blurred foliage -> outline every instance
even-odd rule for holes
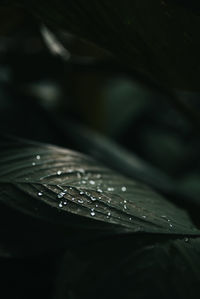
[[[42,1],[0,1],[2,3],[21,3],[16,6],[0,6],[0,125],[1,131],[0,158],[0,260],[2,293],[6,294],[4,298],[51,298],[55,299],[72,298],[149,298],[150,294],[155,298],[196,298],[200,292],[199,245],[200,168],[199,115],[199,43],[198,39],[199,19],[199,4],[195,1],[168,0],[164,1],[115,1],[114,6],[112,1]],[[62,159],[59,146],[81,152],[91,157],[86,159],[80,154],[76,154],[77,160],[70,160],[75,170],[70,185],[77,192],[81,192],[80,177],[76,176],[80,168],[94,176],[103,171],[103,201],[98,203],[96,220],[89,212],[89,204],[84,206],[78,203],[59,209],[55,200],[59,194],[57,184],[65,185],[68,178],[64,175],[57,177],[50,170],[71,169]],[[39,152],[49,158],[32,170],[32,156]],[[37,183],[46,193],[44,197],[34,196]],[[127,212],[120,203],[128,200],[131,207]],[[114,194],[107,192],[110,182],[116,186]],[[130,190],[126,194],[119,188],[130,184]],[[41,185],[40,178],[50,173],[50,177]],[[103,208],[112,209],[113,217],[108,216]],[[159,216],[167,212],[172,216],[168,220]],[[18,137],[36,141],[19,141]],[[95,196],[97,191],[92,189],[90,195]],[[5,137],[7,133],[18,138]],[[24,182],[30,174],[30,183]],[[172,233],[170,225],[176,226]],[[64,154],[69,160],[69,151]],[[90,164],[90,158],[97,160]],[[196,236],[192,236],[194,227]],[[131,217],[131,224],[126,220]],[[55,143],[57,147],[48,146]],[[169,85],[177,88],[169,89]]]

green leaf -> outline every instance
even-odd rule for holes
[[[28,142],[19,140],[14,140],[7,138],[2,138],[0,146],[0,201],[5,204],[27,214],[69,227],[81,229],[98,229],[105,232],[140,232],[174,234],[184,234],[199,235],[199,231],[194,227],[186,212],[175,206],[146,186],[137,182],[126,178],[98,164],[92,159],[79,153],[54,146]]]
[[[200,291],[200,262],[199,258],[200,250],[200,239],[191,239],[187,238],[183,239],[169,240],[160,238],[149,241],[144,244],[134,236],[130,239],[107,240],[103,243],[91,244],[89,251],[87,246],[75,252],[67,252],[61,262],[61,264],[57,288],[56,298],[60,299],[67,298],[94,298],[94,293],[96,298],[148,298],[181,299],[196,298]]]
[[[76,35],[91,41],[113,53],[118,58],[143,73],[160,81],[167,86],[185,89],[199,90],[199,72],[200,58],[199,54],[200,48],[199,37],[200,20],[195,10],[189,10],[188,7],[171,0],[160,1],[156,0],[151,1],[147,0],[100,0],[88,0],[87,2],[82,0],[74,0],[48,1],[46,0],[34,1],[14,0],[27,8],[41,20],[55,30],[62,29],[69,31]]]

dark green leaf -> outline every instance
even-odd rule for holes
[[[181,234],[199,234],[199,232],[193,225],[186,212],[176,207],[161,196],[144,185],[121,176],[110,170],[98,164],[93,160],[82,154],[53,146],[14,140],[5,138],[1,140],[0,151],[0,199],[3,203],[32,216],[63,224],[69,227],[96,229],[121,232],[141,232],[158,233]]]
[[[165,85],[185,89],[199,89],[199,74],[200,56],[199,58],[200,45],[198,37],[199,33],[200,23],[199,17],[194,10],[189,10],[184,5],[180,5],[175,1],[168,0],[162,1],[155,0],[151,1],[147,0],[100,0],[91,0],[87,1],[79,0],[73,0],[49,1],[45,0],[35,1],[14,0],[30,10],[38,17],[53,28],[64,29],[69,31],[81,37],[96,43],[100,46],[109,50],[116,56],[134,68],[159,80]]]
[[[108,240],[103,243],[91,244],[89,251],[88,246],[79,251],[72,253],[68,252],[62,261],[57,290],[56,299],[70,298],[103,298],[139,298],[144,299],[148,298],[181,299],[196,298],[200,290],[200,263],[199,259],[200,249],[200,239],[184,239],[170,240],[159,238],[159,242],[155,239],[142,244],[135,236],[128,240],[126,238],[115,240]]]

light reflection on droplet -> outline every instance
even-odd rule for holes
[[[95,185],[95,181],[91,180],[88,182],[92,185]]]
[[[127,188],[124,186],[120,189],[124,192],[126,192]]]
[[[40,155],[37,155],[36,158],[38,160],[40,160],[41,156],[40,158]]]
[[[38,192],[38,196],[40,197],[44,195],[43,194],[42,192]]]
[[[61,175],[62,173],[59,169],[57,172],[57,175]]]

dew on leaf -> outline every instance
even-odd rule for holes
[[[95,181],[91,180],[88,182],[92,185],[95,185]]]

